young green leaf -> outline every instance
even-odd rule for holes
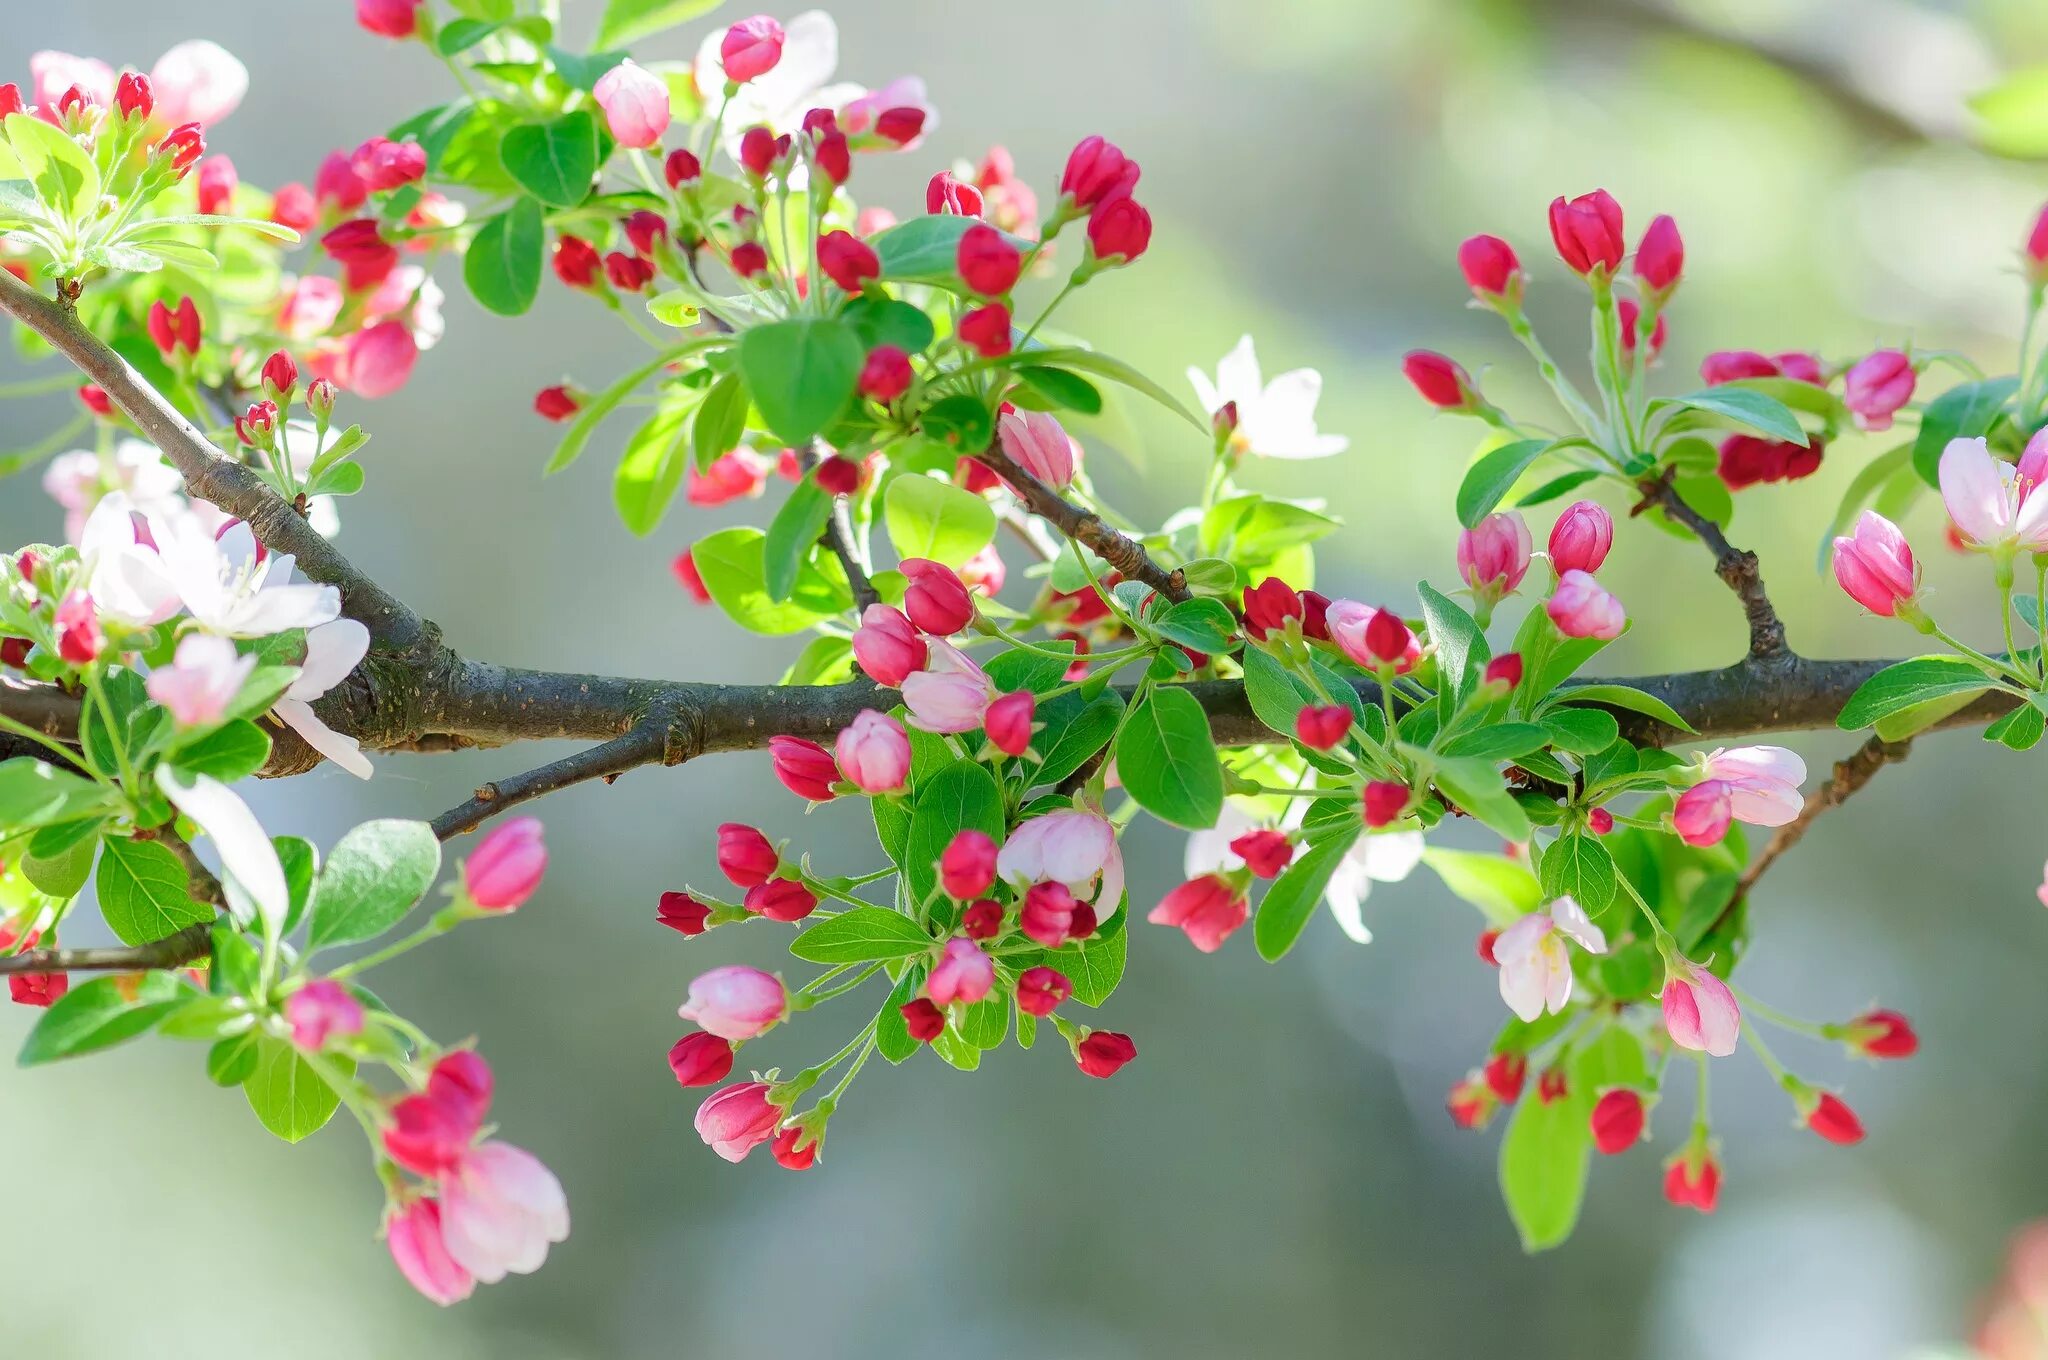
[[[1551,440],[1523,440],[1510,443],[1489,451],[1470,465],[1456,494],[1455,507],[1459,522],[1470,529],[1494,509],[1526,471],[1550,449]]]
[[[20,1066],[26,1067],[105,1049],[146,1033],[183,1005],[202,996],[173,974],[159,972],[133,977],[100,977],[74,986],[44,1012],[29,1035],[17,1060]]]
[[[540,203],[559,208],[577,207],[590,195],[600,161],[597,118],[590,109],[579,109],[545,122],[522,123],[505,131],[499,152],[506,170],[523,189]]]
[[[320,872],[308,939],[309,947],[314,949],[372,939],[396,925],[431,887],[440,867],[441,845],[425,822],[385,819],[367,822],[351,830],[337,843]]]
[[[112,836],[105,841],[98,867],[97,894],[101,912],[110,929],[125,945],[141,945],[165,938],[184,928],[214,918],[214,908],[192,900],[189,871],[177,855],[159,843]]]
[[[852,398],[867,353],[853,328],[835,319],[803,318],[752,327],[743,333],[739,348],[740,367],[767,428],[788,445],[803,444],[831,424]]]
[[[325,1125],[339,1107],[340,1095],[287,1041],[266,1036],[258,1038],[256,1063],[242,1084],[250,1107],[265,1128],[288,1143],[297,1143]],[[330,1054],[323,1060],[345,1078],[353,1075],[355,1065],[351,1059]]]
[[[1314,846],[1288,867],[1265,893],[1254,920],[1254,941],[1260,956],[1274,962],[1286,954],[1299,938],[1338,865],[1363,831],[1356,823]]]
[[[530,309],[537,295],[543,271],[545,239],[541,205],[530,198],[521,198],[505,211],[489,219],[476,234],[462,260],[465,285],[485,309],[502,316],[518,316]]]
[[[996,516],[985,498],[935,478],[908,473],[891,479],[884,494],[884,520],[892,544],[901,558],[927,558],[957,569],[988,545],[996,531]]]
[[[809,963],[832,964],[898,959],[924,952],[934,944],[932,937],[904,915],[877,906],[850,908],[801,932],[788,946],[792,955]]]
[[[1117,769],[1124,788],[1145,809],[1169,824],[1192,830],[1206,830],[1215,824],[1223,803],[1223,777],[1214,740],[1201,704],[1184,689],[1169,686],[1152,689],[1128,714],[1116,742]]]

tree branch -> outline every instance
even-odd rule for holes
[[[1660,478],[1642,483],[1643,499],[1631,510],[1635,516],[1652,507],[1661,508],[1670,517],[1693,531],[1714,556],[1716,574],[1737,596],[1743,606],[1750,635],[1749,656],[1761,660],[1793,656],[1786,643],[1785,630],[1767,594],[1755,553],[1733,547],[1717,524],[1692,508],[1674,489],[1672,468]]]
[[[1801,813],[1791,822],[1777,828],[1761,854],[1741,876],[1736,893],[1715,924],[1737,908],[1768,868],[1802,839],[1818,816],[1837,806],[1868,784],[1885,765],[1904,760],[1910,752],[1911,739],[1891,743],[1873,734],[1860,748],[1835,764],[1831,779],[1808,795]]]
[[[840,562],[845,573],[858,610],[863,611],[881,600],[854,545],[857,541],[846,496],[831,495],[830,517],[822,541]],[[822,440],[813,439],[806,449],[805,468],[812,474],[830,455]]]
[[[211,922],[203,922],[189,926],[172,935],[147,945],[72,949],[58,948],[31,950],[0,958],[0,975],[88,971],[125,972],[176,968],[206,957],[211,950]]]
[[[1032,511],[1058,528],[1063,534],[1093,551],[1125,578],[1143,582],[1176,603],[1192,598],[1181,569],[1168,571],[1156,564],[1137,541],[1111,526],[1097,514],[1072,503],[1017,464],[996,441],[976,457],[1010,485]]]
[[[668,748],[670,734],[662,725],[645,724],[614,739],[514,777],[480,786],[470,800],[436,818],[431,824],[437,837],[445,841],[475,829],[488,819],[513,807],[586,780],[602,779],[609,783],[627,771],[663,759]]]

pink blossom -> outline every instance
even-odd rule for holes
[[[843,133],[857,140],[855,149],[867,149],[878,144],[882,150],[915,150],[938,125],[938,111],[929,99],[925,81],[916,75],[894,78],[878,89],[859,96],[840,107],[837,116]],[[860,225],[862,236],[873,234],[868,226]]]
[[[298,279],[286,294],[279,315],[279,327],[285,336],[298,340],[309,340],[326,334],[338,317],[346,299],[340,281],[325,275],[307,275]]]
[[[1919,588],[1920,571],[1904,535],[1895,524],[1873,510],[1863,511],[1851,535],[1834,538],[1832,558],[1836,581],[1851,598],[1875,614],[1890,617],[1913,604]]]
[[[284,1014],[292,1032],[292,1042],[301,1049],[316,1051],[322,1048],[331,1036],[357,1034],[363,1030],[364,1010],[360,1002],[343,984],[332,979],[317,979],[296,990],[285,1002]]]
[[[333,375],[340,385],[365,398],[381,398],[394,394],[406,384],[417,361],[419,350],[411,330],[400,321],[384,321],[357,332],[348,338]]]
[[[869,606],[862,613],[860,626],[852,636],[852,650],[859,665],[877,684],[893,687],[900,685],[906,676],[925,665],[929,646],[902,612],[889,605],[877,603]]]
[[[1079,459],[1078,445],[1050,413],[1032,411],[1019,411],[1001,415],[998,424],[1002,450],[1033,477],[1057,490],[1071,484]]]
[[[757,1037],[784,1019],[788,1009],[787,993],[780,979],[761,970],[741,965],[726,965],[703,973],[690,983],[688,1001],[678,1010],[681,1017],[692,1021],[708,1032],[731,1041],[743,1041]]]
[[[1567,508],[1553,525],[1547,546],[1553,569],[1560,574],[1572,570],[1595,573],[1605,561],[1612,543],[1614,528],[1611,517],[1605,509],[1593,501],[1579,501]]]
[[[759,497],[766,487],[766,464],[751,449],[739,448],[720,456],[701,474],[692,465],[687,478],[686,497],[690,504],[709,507],[724,504],[735,499]]]
[[[1985,438],[1954,439],[1946,447],[1939,463],[1938,478],[1943,500],[1952,521],[1968,546],[1980,549],[2008,548],[2033,552],[2048,552],[2048,497],[2031,495],[2048,471],[2048,444],[2037,435],[2030,443],[2018,469],[1991,456]]]
[[[1705,762],[1706,778],[1728,783],[1733,817],[1748,824],[1777,827],[1797,819],[1805,803],[1799,788],[1807,774],[1804,760],[1786,748],[1768,745],[1718,749],[1709,754]]]
[[[1725,836],[1733,818],[1731,786],[1725,781],[1708,779],[1688,789],[1675,800],[1672,812],[1674,830],[1686,844],[1698,847],[1717,845]]]
[[[448,1052],[436,1061],[424,1090],[400,1097],[389,1107],[389,1120],[381,1134],[385,1152],[401,1166],[421,1176],[437,1177],[449,1174],[474,1140],[488,1112],[493,1088],[492,1070],[481,1056],[467,1049]]]
[[[1574,971],[1565,941],[1574,941],[1591,954],[1606,953],[1606,937],[1571,896],[1562,896],[1551,903],[1549,909],[1525,915],[1503,930],[1493,944],[1493,956],[1500,969],[1499,984],[1501,996],[1511,1010],[1525,1022],[1534,1022],[1546,1009],[1554,1014],[1561,1013],[1571,998]]]
[[[256,665],[256,656],[239,656],[232,640],[204,634],[190,634],[180,641],[172,664],[152,671],[145,686],[151,698],[165,707],[180,728],[202,727],[219,721]]]
[[[474,1290],[474,1277],[449,1254],[443,1239],[443,1217],[439,1202],[430,1196],[412,1200],[392,1213],[385,1225],[387,1244],[394,1262],[410,1285],[429,1300],[444,1306],[467,1299]]]
[[[1489,602],[1495,602],[1516,591],[1531,561],[1532,541],[1526,524],[1518,512],[1508,511],[1487,515],[1474,527],[1460,533],[1455,556],[1460,575],[1479,597]]]
[[[485,836],[462,866],[465,890],[472,904],[487,911],[500,912],[515,910],[532,896],[544,875],[548,860],[541,821],[534,817],[521,817],[501,824]]]
[[[1068,888],[1075,896],[1098,903],[1104,915],[1116,908],[1124,888],[1124,868],[1113,825],[1099,813],[1078,808],[1051,812],[1025,820],[1002,847],[997,863],[999,876],[1020,886],[1041,882],[1057,882]]]
[[[1850,367],[1845,374],[1843,401],[1853,414],[1857,425],[1866,431],[1877,432],[1889,429],[1893,423],[1893,416],[1910,399],[1915,387],[1916,377],[1910,357],[1898,350],[1884,349],[1873,352]]]
[[[569,1214],[565,1196],[557,1178],[530,1152],[495,1140],[468,1151],[440,1185],[442,1241],[451,1260],[483,1283],[495,1283],[509,1273],[531,1273],[543,1264],[550,1244],[564,1240],[569,1232]]]
[[[1545,604],[1547,613],[1560,632],[1569,637],[1589,637],[1610,640],[1620,635],[1626,624],[1626,612],[1620,601],[1598,584],[1590,574],[1580,570],[1568,570],[1562,574],[1552,596]]]
[[[724,35],[719,48],[727,80],[744,84],[773,69],[780,62],[787,35],[779,22],[767,15],[755,15],[732,25]]]
[[[1246,895],[1221,874],[1206,874],[1188,880],[1171,890],[1147,916],[1147,922],[1178,928],[1199,951],[1213,954],[1249,917],[1249,907]]]
[[[1666,1027],[1673,1041],[1684,1048],[1717,1056],[1730,1056],[1734,1051],[1740,1028],[1740,1010],[1732,993],[1725,983],[1698,965],[1682,960],[1668,972],[1661,1002]]]
[[[237,58],[210,40],[196,39],[177,44],[165,52],[151,68],[150,79],[155,99],[154,119],[166,126],[174,127],[192,122],[207,128],[229,116],[239,105],[249,89],[249,72]]]
[[[986,997],[994,983],[994,963],[972,939],[955,937],[947,942],[941,959],[933,968],[926,982],[925,993],[936,1006],[945,1007],[955,1003],[972,1004]]]
[[[1370,669],[1382,669],[1391,664],[1397,675],[1409,671],[1420,660],[1420,642],[1391,612],[1346,599],[1330,601],[1325,618],[1329,636],[1351,661]],[[1398,651],[1393,646],[1376,646],[1375,623],[1383,613],[1399,627],[1405,639]],[[1389,636],[1396,636],[1384,622],[1379,629]]]
[[[356,0],[357,23],[365,30],[377,35],[400,39],[412,38],[417,28],[417,11],[424,0]]]
[[[655,146],[669,127],[672,117],[668,87],[663,80],[626,59],[599,78],[593,89],[594,98],[604,111],[610,131],[620,146],[643,149]]]
[[[911,725],[925,732],[956,733],[971,731],[980,726],[989,703],[995,698],[994,686],[982,669],[965,653],[945,640],[930,639],[927,667],[903,677],[900,687]]]
[[[734,1163],[742,1161],[753,1148],[772,1140],[784,1112],[768,1100],[769,1085],[759,1081],[733,1085],[716,1091],[702,1103],[695,1117],[694,1126],[701,1139],[721,1158]]]
[[[860,712],[849,726],[841,731],[835,743],[834,752],[840,772],[864,792],[874,795],[898,792],[906,787],[909,776],[911,753],[907,735],[901,724],[891,716],[868,708]]]

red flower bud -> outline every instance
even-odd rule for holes
[[[1596,1147],[1602,1154],[1613,1155],[1626,1150],[1641,1139],[1645,1124],[1645,1108],[1639,1093],[1629,1088],[1616,1088],[1601,1095],[1592,1112],[1590,1122]]]
[[[687,549],[675,556],[671,564],[672,574],[699,605],[711,603],[711,596],[694,562],[691,550]]]
[[[399,251],[383,238],[378,220],[371,218],[358,218],[342,223],[331,229],[321,239],[321,248],[343,268],[347,287],[357,290],[372,287],[382,282],[399,263]]]
[[[1022,266],[1022,255],[996,228],[978,222],[961,235],[956,252],[958,273],[972,291],[990,297],[1000,297],[1008,294],[1017,282]]]
[[[1499,237],[1483,234],[1470,237],[1458,249],[1458,263],[1463,276],[1475,295],[1485,301],[1520,293],[1520,264],[1512,247]]]
[[[1562,259],[1576,273],[1586,277],[1597,270],[1610,273],[1619,268],[1624,253],[1623,214],[1619,205],[1605,190],[1597,190],[1570,200],[1558,197],[1548,210],[1553,241]]]
[[[1269,576],[1259,584],[1245,590],[1243,614],[1246,634],[1255,640],[1264,640],[1271,632],[1284,630],[1285,622],[1303,617],[1303,603],[1300,595],[1279,578]]]
[[[1604,807],[1596,807],[1589,812],[1587,818],[1588,828],[1593,834],[1603,836],[1611,833],[1615,825],[1615,820],[1612,813]]]
[[[566,385],[556,385],[539,390],[534,400],[534,411],[548,421],[559,423],[569,420],[581,410],[581,404]]]
[[[167,361],[181,354],[189,356],[197,353],[201,340],[201,322],[193,300],[188,296],[181,299],[175,311],[161,301],[153,302],[147,316],[146,324],[150,337]]]
[[[1089,209],[1113,197],[1126,196],[1133,190],[1140,177],[1139,166],[1114,145],[1098,135],[1091,135],[1077,144],[1067,160],[1059,184],[1061,194],[1072,199],[1078,208]]]
[[[1564,1097],[1568,1092],[1567,1080],[1563,1068],[1556,1066],[1548,1067],[1540,1076],[1538,1084],[1538,1097],[1540,1102],[1546,1105]]]
[[[861,463],[839,455],[835,455],[824,460],[818,465],[813,474],[820,488],[835,496],[852,495],[859,487],[862,474]]]
[[[1121,1033],[1096,1030],[1080,1041],[1076,1048],[1077,1065],[1084,1074],[1101,1079],[1109,1078],[1136,1057],[1136,1048],[1129,1036]]]
[[[693,188],[702,178],[702,165],[698,157],[688,150],[678,149],[669,154],[664,164],[664,175],[666,182],[671,189]]]
[[[875,134],[899,147],[908,146],[922,135],[927,117],[926,109],[912,106],[900,106],[884,110],[877,116],[874,128]]]
[[[51,973],[20,973],[10,975],[8,979],[11,1000],[16,1004],[47,1009],[68,992],[68,972]]]
[[[602,264],[601,257],[591,243],[576,235],[564,234],[557,239],[552,261],[554,270],[560,280],[571,287],[586,289],[596,286]]]
[[[885,404],[891,402],[908,390],[914,380],[914,372],[908,355],[899,348],[886,344],[877,346],[869,352],[859,379],[859,389],[865,396]]]
[[[1860,1120],[1849,1106],[1832,1093],[1819,1092],[1802,1111],[1802,1116],[1807,1127],[1825,1140],[1840,1145],[1852,1145],[1861,1141],[1866,1134]]]
[[[920,1043],[930,1043],[943,1032],[945,1025],[945,1014],[928,998],[920,997],[900,1006],[899,1010],[905,1021],[910,1035]]]
[[[60,602],[54,614],[58,655],[71,666],[88,666],[99,657],[107,646],[107,640],[91,598],[82,592],[75,590]]]
[[[970,939],[985,940],[994,938],[1002,933],[1004,912],[1002,906],[994,900],[985,898],[968,905],[962,912],[961,925],[963,931]]]
[[[1623,298],[1618,304],[1619,327],[1621,347],[1626,355],[1633,356],[1637,346],[1637,329],[1641,311],[1637,303],[1631,299]],[[1668,331],[1667,317],[1660,312],[1650,338],[1649,355],[1652,361],[1660,354],[1666,342]]]
[[[1676,286],[1682,273],[1684,260],[1683,241],[1673,218],[1668,215],[1659,215],[1651,221],[1636,254],[1635,273],[1651,293],[1666,293]]]
[[[776,878],[747,890],[744,899],[745,909],[774,921],[787,923],[804,919],[816,908],[816,896],[801,881],[785,878]]]
[[[33,645],[31,639],[15,636],[0,636],[0,665],[17,670],[26,670]]]
[[[205,152],[205,141],[203,131],[198,123],[187,123],[166,134],[157,144],[155,150],[156,157],[168,163],[176,179],[182,179]]]
[[[1372,656],[1389,665],[1396,665],[1408,660],[1412,651],[1417,645],[1416,639],[1404,621],[1391,610],[1383,608],[1375,611],[1367,623],[1363,636],[1365,648]]]
[[[1482,1070],[1483,1078],[1491,1091],[1503,1104],[1512,1103],[1519,1097],[1524,1085],[1527,1067],[1526,1058],[1521,1053],[1496,1053],[1490,1057]]]
[[[910,558],[900,562],[900,569],[908,580],[902,608],[913,624],[926,633],[942,637],[951,635],[968,626],[974,618],[975,608],[967,589],[953,570],[930,559]]]
[[[851,158],[849,142],[844,134],[835,130],[818,137],[812,149],[812,159],[820,178],[835,188],[845,183],[850,176]]]
[[[288,352],[280,350],[272,353],[264,363],[261,374],[266,393],[280,403],[287,401],[296,388],[299,374],[297,364]]]
[[[279,422],[279,409],[275,402],[264,400],[251,404],[244,414],[235,418],[234,427],[240,442],[249,447],[268,448],[272,442]]]
[[[685,1087],[716,1085],[730,1074],[734,1060],[734,1047],[730,1041],[704,1031],[697,1031],[683,1037],[669,1050],[668,1061],[676,1080]]]
[[[768,880],[780,867],[780,856],[761,830],[744,824],[728,823],[718,826],[716,858],[721,870],[736,887],[747,888],[755,887]]]
[[[1470,1130],[1484,1127],[1498,1108],[1498,1101],[1478,1073],[1474,1073],[1452,1086],[1446,1100],[1446,1107],[1456,1127]]]
[[[1702,361],[1700,372],[1703,382],[1710,386],[1746,378],[1776,377],[1781,371],[1777,362],[1770,357],[1754,351],[1738,350],[1712,352]]]
[[[655,270],[651,262],[623,252],[615,251],[605,255],[604,265],[606,277],[613,287],[623,292],[636,293],[644,290],[654,277]]]
[[[1484,669],[1482,683],[1489,686],[1498,686],[1511,691],[1521,683],[1524,672],[1524,664],[1520,653],[1509,652],[1491,659]]]
[[[1152,221],[1148,211],[1133,198],[1126,194],[1097,203],[1088,220],[1087,233],[1093,257],[1105,263],[1128,264],[1138,259],[1148,248],[1152,232]]]
[[[1294,735],[1305,745],[1315,750],[1324,751],[1331,749],[1343,741],[1349,732],[1353,715],[1349,708],[1341,704],[1324,706],[1310,705],[1302,708],[1297,715]]]
[[[624,232],[636,253],[642,256],[653,256],[658,243],[668,239],[668,224],[661,214],[646,209],[630,214],[623,223]]]
[[[788,736],[775,736],[770,739],[769,746],[776,776],[786,787],[799,796],[814,802],[828,801],[835,796],[831,786],[840,778],[837,766],[831,754],[814,741]]]
[[[708,928],[709,907],[686,892],[668,891],[660,894],[657,917],[660,923],[686,936],[702,935]]]
[[[1025,970],[1017,979],[1016,1004],[1022,1013],[1041,1018],[1050,1014],[1073,994],[1073,984],[1066,975],[1048,966],[1039,965]]]
[[[1326,617],[1330,602],[1328,597],[1314,590],[1301,591],[1303,607],[1302,628],[1304,637],[1315,640],[1331,641]]]
[[[777,1163],[786,1169],[798,1171],[807,1170],[814,1165],[818,1151],[818,1142],[814,1137],[805,1142],[806,1130],[791,1125],[777,1132],[770,1143],[771,1155]]]
[[[1285,832],[1273,829],[1261,829],[1246,833],[1230,841],[1230,849],[1244,861],[1247,868],[1257,877],[1270,880],[1277,877],[1292,861],[1295,846]]]
[[[961,317],[957,326],[957,337],[985,358],[998,358],[1011,352],[1013,342],[1010,310],[1001,303],[990,303],[967,312]]]
[[[1406,811],[1412,795],[1407,785],[1386,781],[1374,780],[1365,785],[1362,797],[1364,823],[1370,828],[1377,829],[1389,825]]]
[[[731,252],[731,266],[735,274],[744,279],[751,279],[769,268],[770,260],[766,250],[760,243],[748,241],[735,245]]]
[[[848,294],[860,293],[865,280],[878,278],[880,274],[880,260],[873,248],[850,233],[836,229],[820,238],[818,249],[820,271]]]
[[[1716,1207],[1722,1178],[1722,1167],[1710,1151],[1688,1149],[1665,1163],[1664,1196],[1675,1206],[1693,1208],[1703,1213],[1713,1213]]]
[[[997,848],[993,838],[976,829],[964,829],[956,834],[941,855],[939,865],[941,884],[949,897],[962,901],[979,898],[993,886],[996,873]]]
[[[1475,947],[1478,957],[1489,966],[1499,967],[1495,952],[1495,946],[1502,932],[1498,929],[1489,928],[1480,932],[1476,939]]]
[[[932,177],[927,186],[926,195],[927,213],[934,215],[944,214],[979,217],[984,209],[983,195],[978,188],[962,181],[949,172],[941,172]]]
[[[1427,403],[1440,409],[1449,410],[1469,409],[1477,401],[1477,394],[1466,371],[1456,362],[1441,354],[1426,350],[1412,350],[1404,356],[1402,364],[1403,374]]]
[[[1867,1057],[1882,1059],[1904,1059],[1918,1052],[1919,1041],[1910,1021],[1898,1011],[1886,1009],[1875,1009],[1861,1015],[1838,1029],[1853,1051]]]
[[[1595,574],[1604,562],[1612,545],[1614,526],[1610,515],[1604,508],[1592,501],[1579,501],[1567,508],[1552,527],[1547,546],[1553,569],[1560,575],[1572,569]]]
[[[771,129],[763,125],[757,125],[746,130],[742,138],[739,157],[740,163],[748,174],[758,179],[767,177],[774,168],[778,155],[778,139]]]
[[[2048,206],[2044,206],[2037,216],[2024,246],[2025,268],[2030,281],[2037,287],[2048,281]],[[16,103],[20,99],[17,92]]]
[[[125,71],[119,77],[115,94],[116,107],[124,118],[145,119],[154,111],[155,101],[149,78],[137,72]]]
[[[104,389],[95,384],[88,383],[80,386],[76,391],[81,402],[93,415],[103,418],[111,417],[113,410],[110,396]]]
[[[0,84],[0,117],[10,114],[24,112],[26,107],[18,84],[11,82]]]
[[[1029,690],[1020,690],[1000,696],[990,703],[984,715],[984,729],[996,749],[1012,757],[1022,756],[1028,748],[1033,732],[1033,721],[1035,714],[1035,697]]]

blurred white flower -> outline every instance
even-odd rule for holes
[[[1361,906],[1369,895],[1373,882],[1397,882],[1406,879],[1420,861],[1425,847],[1422,832],[1412,830],[1362,835],[1337,865],[1325,889],[1324,898],[1341,929],[1352,940],[1363,945],[1373,938],[1362,919]]]
[[[138,535],[133,504],[126,493],[116,491],[101,497],[78,535],[80,555],[87,575],[87,592],[99,613],[135,628],[163,622],[180,611],[180,595],[175,582],[158,553]]]
[[[131,509],[147,515],[173,512],[184,504],[181,476],[163,460],[155,446],[135,438],[117,440],[110,455],[103,458],[97,451],[81,449],[59,454],[46,468],[41,485],[66,512],[65,529],[67,541],[78,544],[87,518],[105,496],[119,491],[127,495]]]
[[[1322,384],[1319,372],[1306,368],[1291,370],[1264,384],[1251,337],[1246,334],[1219,363],[1214,383],[1203,371],[1190,367],[1187,374],[1205,410],[1213,416],[1227,404],[1236,403],[1236,428],[1231,441],[1241,450],[1259,456],[1287,460],[1317,459],[1341,453],[1349,447],[1347,437],[1319,433],[1314,420]]]

